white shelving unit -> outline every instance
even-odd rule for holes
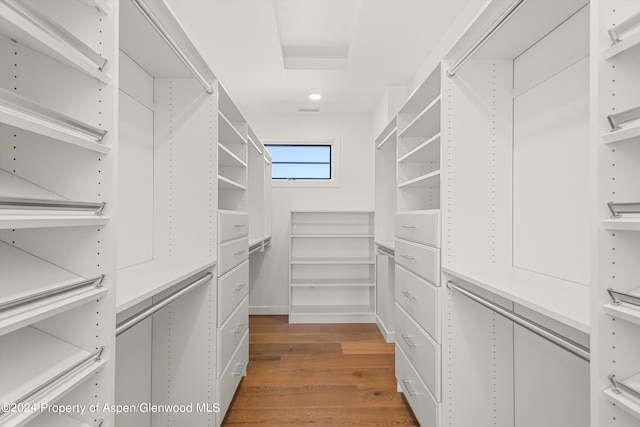
[[[290,251],[290,296],[289,323],[339,323],[343,322],[362,323],[375,322],[375,272],[373,211],[291,211]]]
[[[591,394],[592,414],[591,425],[637,426],[640,419],[640,387],[638,383],[640,344],[640,311],[637,280],[640,270],[635,260],[640,254],[640,221],[635,203],[640,202],[639,172],[637,166],[640,156],[640,100],[637,95],[640,89],[640,1],[595,0],[591,4],[592,10],[591,47],[592,149],[597,172],[594,180],[596,205],[592,230],[595,244],[592,260],[594,266],[591,310],[592,328]],[[616,381],[613,385],[610,376]]]
[[[249,248],[251,253],[258,251],[263,251],[269,237],[266,232],[267,222],[267,208],[268,199],[271,195],[271,176],[266,174],[266,168],[271,164],[266,162],[267,151],[264,145],[252,129],[249,127],[248,135],[249,147],[249,163],[248,167],[249,183],[249,190],[248,194],[249,206],[248,210],[249,214]]]
[[[115,325],[115,227],[111,223],[114,206],[115,161],[110,153],[117,145],[117,122],[114,115],[117,89],[111,82],[117,71],[115,36],[117,16],[102,13],[80,2],[18,1],[0,2],[0,271],[0,391],[2,401],[7,403],[92,404],[98,402],[113,404],[114,349],[112,336]],[[46,415],[37,412],[0,413],[0,425],[38,425],[46,422]],[[100,418],[112,426],[113,415],[100,412],[91,414],[73,414],[77,425],[94,425]]]

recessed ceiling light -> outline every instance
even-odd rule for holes
[[[309,99],[312,100],[316,101],[321,99],[323,95],[315,93],[309,95]]]

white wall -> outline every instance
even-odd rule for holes
[[[262,140],[275,139],[302,139],[307,140],[340,138],[341,154],[341,178],[339,187],[327,188],[273,188],[273,226],[271,247],[266,249],[264,253],[256,253],[252,255],[250,276],[250,305],[252,314],[288,314],[288,239],[290,211],[299,209],[320,210],[345,209],[374,209],[374,153],[371,138],[371,114],[344,114],[296,113],[294,114],[254,114],[247,117],[256,133]]]

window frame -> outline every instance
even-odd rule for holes
[[[273,187],[295,188],[300,187],[306,188],[340,187],[340,142],[339,138],[323,139],[306,140],[302,139],[288,140],[278,139],[262,140],[266,147],[275,145],[290,146],[330,146],[330,179],[293,179],[289,180],[283,179],[273,179],[273,174],[271,181]]]

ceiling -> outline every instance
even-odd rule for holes
[[[246,112],[296,112],[300,109],[317,108],[322,112],[371,112],[387,86],[406,86],[451,24],[470,0],[167,0],[213,70],[242,110]],[[307,96],[312,93],[322,93],[321,101],[310,101]]]

